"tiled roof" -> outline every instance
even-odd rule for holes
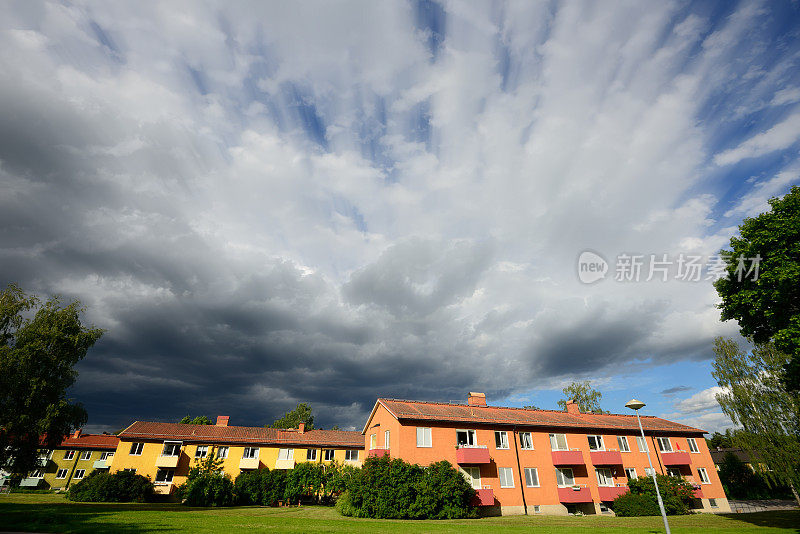
[[[102,449],[115,450],[119,442],[118,436],[107,434],[82,434],[76,438],[71,435],[64,438],[58,448],[73,448],[96,449]]]
[[[714,463],[718,465],[722,463],[726,455],[730,453],[737,457],[740,460],[745,463],[752,463],[750,455],[748,452],[740,448],[710,448],[710,453]]]
[[[355,431],[327,430],[308,430],[302,433],[295,429],[288,430],[258,427],[200,425],[136,421],[119,434],[120,438],[128,440],[137,439],[170,440],[210,443],[232,443],[274,445],[289,445],[360,449],[364,449],[364,439],[362,433]]]
[[[635,415],[582,413],[574,414],[560,411],[488,406],[475,406],[459,404],[441,403],[381,398],[377,400],[399,420],[409,420],[480,424],[513,425],[532,427],[569,428],[634,431],[638,433],[638,426]],[[703,434],[703,430],[652,416],[641,416],[641,422],[645,431],[654,432],[692,434]]]

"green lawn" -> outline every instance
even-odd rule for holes
[[[241,507],[218,509],[200,509],[168,504],[81,504],[67,502],[62,495],[14,494],[0,496],[0,530],[14,530],[44,532],[103,532],[126,533],[153,532],[230,532],[234,531],[323,532],[423,532],[440,533],[490,532],[494,533],[531,531],[562,534],[595,532],[616,533],[663,532],[661,518],[618,518],[599,516],[576,517],[520,516],[489,518],[474,520],[428,521],[375,520],[353,519],[340,516],[334,509],[326,507],[275,508]],[[669,518],[674,533],[735,533],[800,532],[800,510],[795,511],[717,516],[707,514]]]

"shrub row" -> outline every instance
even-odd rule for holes
[[[645,516],[660,515],[655,488],[652,477],[642,477],[628,481],[629,492],[618,497],[614,500],[612,508],[617,516]],[[681,478],[656,474],[658,485],[666,513],[670,515],[684,515],[689,513],[693,495],[693,486]]]
[[[67,500],[82,502],[146,502],[152,500],[154,493],[154,487],[149,478],[126,471],[119,471],[112,473],[97,470],[70,487],[66,494]]]

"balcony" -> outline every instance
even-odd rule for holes
[[[564,503],[580,503],[593,502],[588,486],[574,486],[572,487],[559,487],[558,490],[559,502]]]
[[[165,468],[176,468],[180,457],[179,455],[172,456],[168,456],[160,455],[156,460],[156,467]]]
[[[552,451],[552,458],[554,466],[569,465],[581,465],[585,464],[582,453],[579,449],[570,450]]]
[[[46,467],[49,461],[49,457],[38,457],[36,462],[36,466],[42,468]]]
[[[368,450],[368,456],[371,457],[377,457],[379,458],[385,455],[388,456],[390,455],[390,450],[387,448],[377,448],[373,449]]]
[[[174,488],[174,483],[160,483],[156,482],[154,486],[154,493],[160,495],[170,495]]]
[[[666,466],[674,466],[691,465],[690,453],[681,451],[679,452],[662,452],[661,455],[662,463]]]
[[[42,479],[43,478],[37,477],[29,477],[21,480],[19,485],[21,486],[19,487],[37,487]]]
[[[260,465],[260,462],[258,457],[254,458],[243,458],[240,460],[239,469],[258,469]]]
[[[293,469],[295,465],[295,461],[292,457],[292,459],[276,459],[275,469]]]
[[[485,488],[475,490],[476,494],[472,501],[472,506],[490,506],[494,505],[494,497],[492,488],[485,487]]]
[[[108,469],[109,467],[107,460],[96,460],[93,464],[93,468],[96,469]]]
[[[604,451],[590,451],[590,457],[593,465],[622,465],[622,457],[620,452],[616,450],[608,450]]]
[[[459,464],[486,464],[490,463],[490,458],[487,446],[460,446],[456,451],[456,462]]]
[[[612,487],[608,486],[599,486],[599,492],[600,500],[604,502],[609,502],[626,493],[629,491],[628,487],[625,485],[617,485]]]

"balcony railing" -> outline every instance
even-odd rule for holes
[[[577,503],[592,502],[592,498],[588,487],[584,485],[577,485],[569,487],[558,487],[559,502],[564,503]]]
[[[494,505],[494,498],[493,491],[490,486],[485,486],[480,489],[476,489],[476,494],[472,502],[473,506],[490,506]]]
[[[156,467],[167,468],[176,468],[180,459],[180,455],[168,456],[160,455],[156,460]]]
[[[109,464],[108,466],[107,460],[96,460],[93,464],[93,468],[96,469],[105,469],[109,468]]]
[[[260,461],[258,457],[253,458],[243,458],[240,460],[239,469],[258,469],[260,465]]]
[[[293,469],[295,466],[295,461],[292,457],[291,459],[276,459],[275,469]]]
[[[456,451],[456,462],[459,464],[487,464],[491,462],[488,449],[486,446],[478,446],[470,445],[472,446],[459,445]]]
[[[662,461],[665,466],[673,466],[690,465],[691,463],[690,453],[682,451],[678,451],[676,452],[664,452],[660,453],[661,455]]]
[[[552,450],[552,458],[554,466],[565,465],[583,465],[585,462],[582,453],[580,449],[574,449],[570,450]]]
[[[599,496],[601,501],[607,502],[612,501],[619,496],[628,492],[629,490],[628,486],[623,484],[618,484],[614,486],[599,486]]]
[[[174,484],[170,482],[154,482],[154,492],[159,495],[170,495],[174,488]]]
[[[368,452],[368,456],[371,457],[377,457],[379,458],[385,455],[390,455],[390,450],[387,448],[373,448],[375,449],[370,449]]]
[[[622,454],[617,450],[605,450],[601,451],[597,450],[595,451],[590,451],[590,457],[593,465],[622,465]]]
[[[29,477],[23,478],[20,482],[20,487],[37,487],[43,478],[40,477]]]

